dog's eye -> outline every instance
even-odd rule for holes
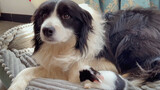
[[[66,14],[64,14],[63,16],[62,14],[62,19],[70,19],[70,15]]]

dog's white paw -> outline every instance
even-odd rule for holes
[[[85,83],[83,87],[86,89],[95,88],[92,86],[95,86],[91,83]]]
[[[26,88],[28,83],[24,78],[20,77],[16,77],[9,88],[7,89],[10,90],[25,90],[25,88]]]
[[[93,86],[89,83],[85,83],[87,84],[84,84],[84,88],[87,89],[89,89]]]
[[[15,83],[11,85],[8,89],[9,90],[25,90],[25,89],[27,85],[28,84],[20,83]]]

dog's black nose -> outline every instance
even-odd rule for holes
[[[53,35],[55,31],[55,28],[53,27],[45,27],[42,29],[44,36],[49,37]]]

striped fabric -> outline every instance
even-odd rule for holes
[[[34,49],[32,48],[28,48],[33,46],[33,43],[31,41],[34,35],[33,32],[33,24],[31,23],[29,24],[22,25],[15,27],[14,27],[5,32],[1,37],[0,35],[0,78],[6,87],[9,87],[10,84],[12,79],[22,70],[27,67],[35,66],[36,64],[32,58],[30,57],[32,54]]]

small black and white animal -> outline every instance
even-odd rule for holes
[[[33,40],[35,44],[35,49],[32,58],[35,59],[39,66],[25,69],[17,75],[9,89],[10,90],[24,90],[27,85],[32,79],[44,77],[48,78],[59,79],[67,80],[76,83],[80,83],[79,75],[79,71],[92,67],[98,71],[110,71],[118,74],[130,82],[133,86],[137,87],[142,88],[142,85],[151,86],[155,89],[159,86],[160,78],[160,11],[152,9],[140,9],[121,10],[116,12],[112,15],[108,15],[104,18],[101,14],[85,4],[81,4],[79,5],[72,1],[68,0],[49,0],[40,5],[40,6],[35,12],[33,16],[34,33],[35,35]]]
[[[88,69],[86,69],[79,71],[80,75],[79,77],[81,82],[82,82],[82,84],[86,89],[91,88],[107,89],[108,90],[138,90],[140,89],[133,86],[132,87],[132,83],[131,85],[130,82],[119,75],[111,71],[97,71],[92,68],[92,67]]]

